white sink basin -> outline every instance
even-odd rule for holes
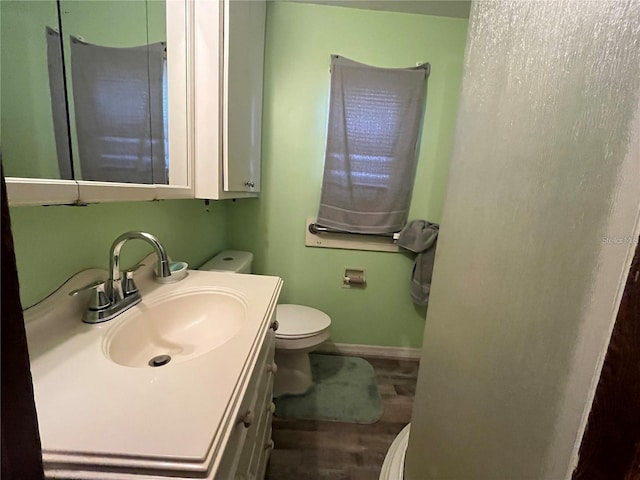
[[[150,368],[183,362],[197,357],[219,347],[234,337],[240,330],[247,319],[247,303],[241,296],[229,291],[210,289],[182,292],[178,295],[164,296],[150,303],[145,301],[123,314],[119,321],[105,337],[104,350],[108,358],[118,364],[129,367]]]

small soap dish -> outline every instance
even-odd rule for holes
[[[186,277],[187,273],[188,264],[185,262],[170,262],[170,269],[171,275],[168,277],[156,277],[156,279],[159,283],[163,283],[165,284],[178,282]]]

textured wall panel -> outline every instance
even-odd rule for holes
[[[406,468],[406,479],[555,480],[565,477],[570,470],[581,431],[611,329],[637,229],[640,175],[637,116],[640,87],[640,1],[526,1],[494,0],[473,4],[461,103],[423,346],[423,353]]]

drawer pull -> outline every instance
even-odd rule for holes
[[[270,450],[274,448],[274,442],[275,441],[271,440],[265,444],[264,449],[266,450]]]
[[[276,319],[271,325],[270,327],[273,331],[277,331],[279,327],[279,323]]]
[[[248,410],[242,418],[241,422],[244,426],[245,428],[249,428],[255,420],[255,416],[252,410]]]
[[[269,373],[273,373],[273,374],[277,373],[278,368],[276,363],[274,362],[272,363],[267,365],[267,372]]]
[[[276,406],[274,402],[272,402],[268,405],[267,410],[268,413],[274,414],[276,410]]]

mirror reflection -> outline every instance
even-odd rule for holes
[[[28,1],[0,1],[1,82],[0,87],[1,117],[0,144],[2,149],[4,172],[6,176],[59,179],[72,179],[68,140],[60,145],[56,145],[56,139],[68,137],[67,123],[55,123],[65,129],[61,132],[54,132],[53,110],[64,113],[66,109],[64,96],[53,98],[50,92],[63,93],[63,74],[61,50],[52,34],[57,34],[59,24],[56,1]],[[51,87],[50,82],[59,82]]]
[[[2,148],[6,175],[11,176],[152,184],[169,184],[166,31],[165,2],[140,0],[93,2],[81,0],[2,1],[2,38]]]

